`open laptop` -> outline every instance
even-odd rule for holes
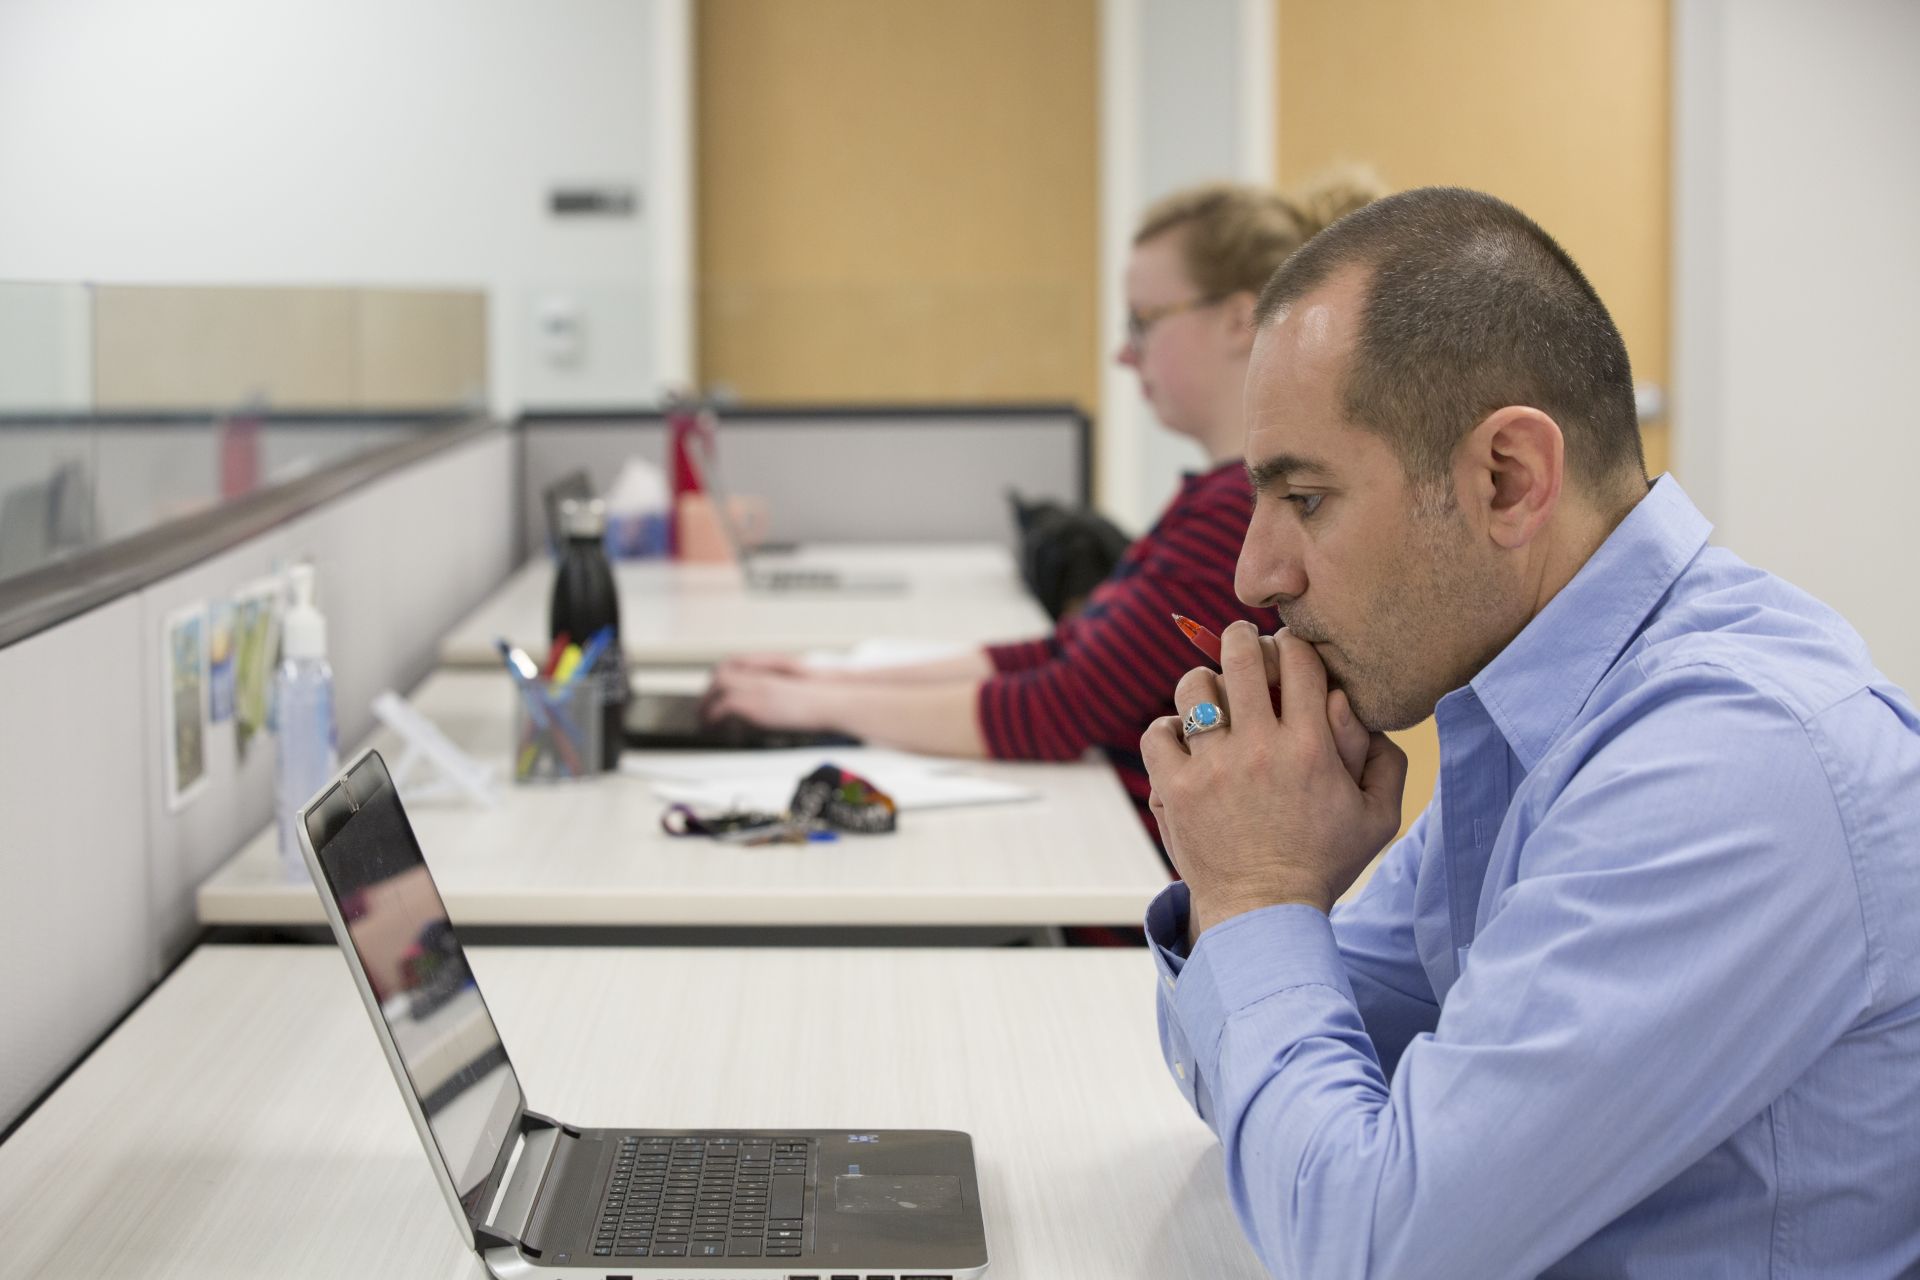
[[[737,716],[707,719],[707,697],[703,693],[650,689],[643,686],[631,690],[623,718],[625,746],[638,750],[756,750],[859,745],[857,739],[840,734],[822,731],[777,729],[759,725]]]
[[[905,577],[894,574],[843,571],[824,567],[794,566],[770,566],[735,521],[734,507],[715,456],[703,452],[697,439],[687,449],[688,462],[712,503],[719,532],[742,571],[744,584],[751,590],[767,592],[795,592],[879,594],[905,593],[909,584]]]
[[[459,1232],[494,1276],[507,1280],[662,1277],[680,1280],[943,1280],[984,1275],[988,1260],[970,1137],[956,1131],[591,1129],[573,1126],[531,1111],[380,755],[369,750],[309,802],[297,821],[301,845],[329,919]]]

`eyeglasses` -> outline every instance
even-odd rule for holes
[[[1129,310],[1125,322],[1127,347],[1136,352],[1141,349],[1151,329],[1162,320],[1189,311],[1201,309],[1222,302],[1229,295],[1213,294],[1139,311]]]

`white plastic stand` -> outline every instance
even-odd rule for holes
[[[410,801],[461,795],[483,807],[491,807],[497,800],[495,769],[474,759],[451,741],[436,725],[392,690],[385,690],[374,699],[371,708],[378,719],[401,738],[405,749],[397,764],[389,770],[395,787]],[[416,781],[412,777],[421,764],[430,766],[428,778]]]

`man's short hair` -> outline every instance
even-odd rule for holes
[[[1627,348],[1603,303],[1577,265],[1545,231],[1514,207],[1488,194],[1457,188],[1420,188],[1378,200],[1340,219],[1302,247],[1268,280],[1255,307],[1255,327],[1262,330],[1293,303],[1347,267],[1368,271],[1363,318],[1342,398],[1347,419],[1388,439],[1415,483],[1433,484],[1447,476],[1456,444],[1472,427],[1503,406],[1526,405],[1550,414],[1564,431],[1568,475],[1590,493],[1614,490],[1630,472],[1644,482],[1645,470]]]

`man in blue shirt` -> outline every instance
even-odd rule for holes
[[[1245,454],[1257,501],[1236,577],[1242,600],[1275,606],[1286,628],[1271,639],[1238,622],[1224,634],[1222,672],[1192,671],[1142,745],[1168,850],[1185,878],[1150,907],[1163,1045],[1176,1083],[1221,1140],[1235,1211],[1270,1271],[1296,1277],[1890,1277],[1920,1274],[1920,718],[1843,619],[1796,589],[1707,544],[1709,525],[1671,478],[1646,482],[1625,348],[1601,301],[1561,248],[1516,210],[1479,193],[1431,188],[1382,200],[1324,231],[1275,275],[1258,304]],[[1442,763],[1435,798],[1350,905],[1332,906],[1397,829],[1406,760],[1382,734],[1435,714]]]

